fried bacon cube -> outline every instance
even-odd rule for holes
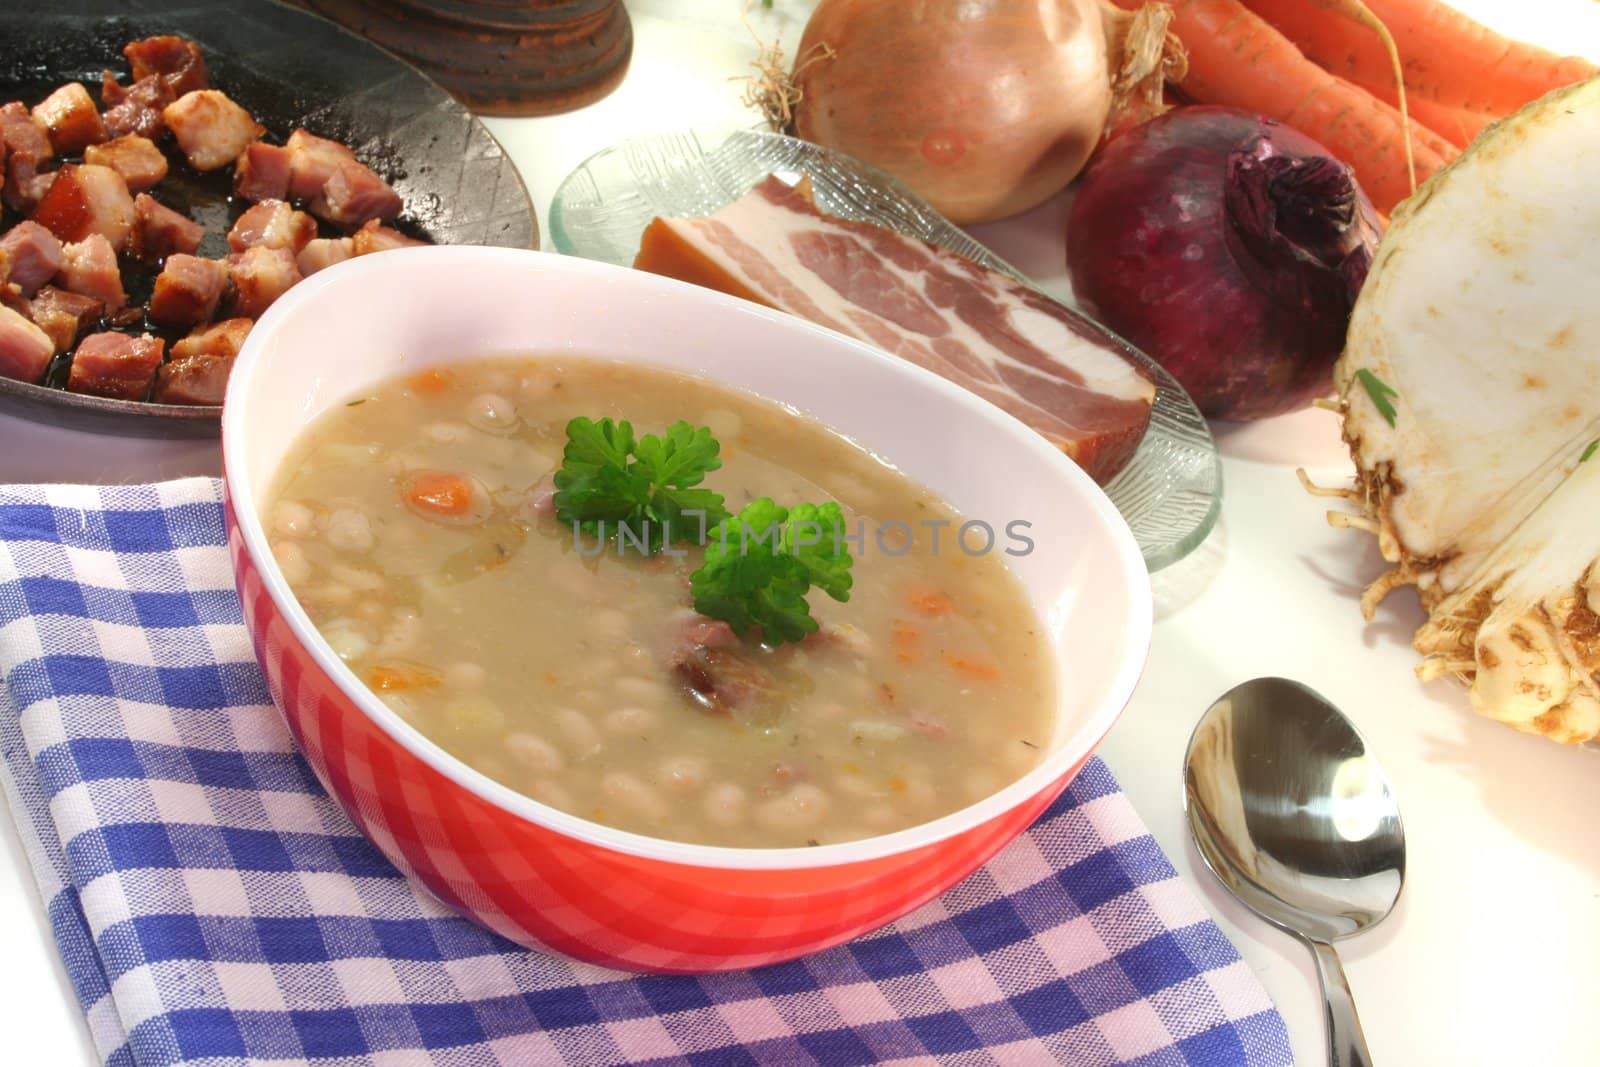
[[[286,291],[302,279],[293,252],[286,248],[272,248],[257,246],[229,256],[227,262],[233,289],[229,304],[232,316],[257,318]]]
[[[204,228],[185,216],[163,205],[147,194],[142,193],[134,200],[135,212],[134,224],[129,243],[129,251],[136,258],[149,263],[156,263],[175,253],[194,254],[203,238]]]
[[[286,142],[290,165],[289,194],[294,199],[310,201],[322,194],[325,185],[341,164],[358,162],[353,151],[340,142],[316,136],[301,128],[296,128]]]
[[[353,237],[317,238],[310,241],[301,249],[296,258],[297,265],[302,275],[307,277],[319,271],[351,258],[355,255]]]
[[[207,171],[219,169],[231,163],[265,131],[246,110],[220,91],[207,89],[186,93],[162,111],[163,121],[172,132],[190,164],[198,170]]]
[[[59,272],[65,264],[61,244],[54,234],[37,222],[24,221],[11,228],[0,240],[0,259],[4,264],[3,280],[17,286],[23,296],[30,297]]]
[[[154,187],[168,175],[168,163],[166,157],[149,138],[136,134],[128,134],[103,143],[89,146],[84,152],[85,163],[109,167],[121,175],[130,192],[139,193]]]
[[[77,337],[101,318],[104,309],[101,302],[90,297],[51,286],[44,286],[29,304],[29,317],[53,340],[57,354],[70,350]]]
[[[370,220],[353,235],[353,253],[359,256],[392,249],[425,245],[427,242],[411,238],[390,227],[383,225],[376,220]]]
[[[103,235],[94,233],[79,242],[63,245],[65,263],[57,278],[61,288],[101,301],[109,315],[118,312],[127,302],[115,251]]]
[[[11,307],[0,304],[0,376],[32,383],[41,380],[55,352],[53,339],[24,315]]]
[[[242,199],[253,201],[272,199],[285,200],[289,194],[290,172],[290,154],[287,148],[258,141],[247,146],[235,163],[233,193]]]
[[[46,131],[56,154],[64,156],[78,154],[89,146],[106,140],[107,133],[95,103],[85,87],[80,82],[69,82],[59,87],[32,109],[31,116],[36,124]]]
[[[355,229],[370,220],[389,220],[399,215],[403,207],[402,198],[375,172],[359,162],[346,161],[339,164],[324,185],[322,191],[309,203],[312,214],[348,229]]]
[[[229,244],[233,251],[240,252],[252,247],[287,248],[296,254],[317,235],[317,227],[314,219],[280,199],[267,199],[255,204],[240,216],[228,234]]]
[[[135,81],[150,77],[157,77],[169,88],[175,98],[190,92],[210,88],[203,53],[196,42],[173,35],[159,35],[131,42],[123,48],[123,54],[129,60]]]
[[[79,345],[73,356],[67,384],[69,391],[129,400],[142,400],[147,394],[164,353],[165,341],[151,335],[133,336],[112,332],[90,334]]]
[[[135,135],[154,139],[166,128],[161,112],[177,98],[168,85],[158,76],[152,75],[139,79],[130,87],[122,87],[110,70],[102,74],[102,97],[108,108],[102,117],[109,137]]]
[[[156,278],[149,304],[149,318],[160,325],[172,327],[190,327],[209,322],[214,315],[228,283],[228,269],[224,263],[180,253],[168,256],[161,272]]]
[[[34,210],[33,219],[48,228],[63,242],[78,242],[94,233],[108,239],[114,251],[123,248],[134,223],[134,204],[125,181],[117,171],[105,166],[90,164],[67,164],[62,167]]]

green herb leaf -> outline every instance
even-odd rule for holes
[[[1590,442],[1581,455],[1579,462],[1587,462],[1600,447],[1600,438]]]
[[[1390,426],[1394,427],[1396,423],[1396,409],[1392,401],[1399,398],[1398,392],[1385,383],[1370,371],[1364,368],[1356,371],[1355,377],[1363,386],[1377,410]]]
[[[670,540],[694,540],[728,516],[721,495],[698,486],[708,472],[720,468],[719,446],[708,428],[695,428],[682,420],[672,425],[664,436],[644,435],[636,440],[630,422],[578,417],[569,422],[562,466],[555,474],[557,518],[592,534],[616,535],[622,526],[631,530],[633,543],[644,542],[646,553],[655,554]],[[699,517],[685,512],[704,512],[703,526]]]
[[[711,532],[704,562],[690,577],[696,612],[727,622],[740,636],[759,626],[764,642],[774,645],[800,640],[818,629],[805,597],[813,584],[838,601],[849,599],[851,559],[835,533],[843,520],[838,504],[801,504],[791,511],[764,497],[751,502]]]

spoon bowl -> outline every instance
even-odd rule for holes
[[[1329,1034],[1334,1067],[1351,1067],[1371,1063],[1333,942],[1371,927],[1392,911],[1404,882],[1405,843],[1400,811],[1383,771],[1356,728],[1337,708],[1311,689],[1283,678],[1257,678],[1233,688],[1211,705],[1196,726],[1186,753],[1184,803],[1190,830],[1203,861],[1233,895],[1263,918],[1308,943],[1316,957],[1328,1010]]]

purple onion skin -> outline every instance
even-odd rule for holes
[[[1067,262],[1076,295],[1086,309],[1172,372],[1208,418],[1245,421],[1292,411],[1331,391],[1331,369],[1342,348],[1351,309],[1382,232],[1377,214],[1348,169],[1312,138],[1273,121],[1229,108],[1196,105],[1170,111],[1115,138],[1099,152],[1083,177],[1067,226]]]

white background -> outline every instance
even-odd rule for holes
[[[1355,718],[1389,771],[1403,806],[1410,849],[1407,888],[1395,914],[1378,929],[1340,946],[1376,1061],[1381,1067],[1476,1064],[1578,1065],[1599,1062],[1590,1022],[1600,987],[1600,753],[1566,749],[1473,717],[1458,687],[1416,682],[1408,636],[1422,618],[1411,593],[1391,596],[1372,625],[1363,624],[1355,602],[1361,588],[1384,568],[1368,536],[1326,526],[1323,503],[1301,493],[1292,471],[1302,464],[1323,484],[1338,484],[1351,473],[1333,415],[1312,411],[1249,425],[1218,428],[1225,468],[1224,511],[1217,530],[1194,557],[1156,576],[1158,623],[1145,680],[1101,751],[1164,849],[1204,899],[1279,1004],[1301,1064],[1326,1062],[1320,1004],[1307,953],[1229,900],[1197,864],[1180,813],[1180,760],[1193,721],[1216,694],[1253,675],[1277,674],[1299,679],[1326,694]],[[688,125],[713,128],[751,123],[738,98],[756,44],[739,20],[740,0],[628,0],[637,40],[629,77],[613,95],[581,112],[545,119],[491,121],[491,127],[518,164],[542,216],[560,179],[588,155],[629,134]],[[95,1059],[10,820],[0,820],[0,1020],[5,1062],[43,1066]],[[215,471],[215,443],[133,443],[66,433],[0,416],[0,480],[126,481]],[[1590,0],[1459,0],[1459,6],[1498,29],[1560,50],[1600,59],[1600,5]],[[1013,221],[975,228],[978,238],[1064,295],[1060,200]],[[752,4],[749,24],[765,39],[780,34],[791,50],[814,0],[776,0],[773,13]]]

